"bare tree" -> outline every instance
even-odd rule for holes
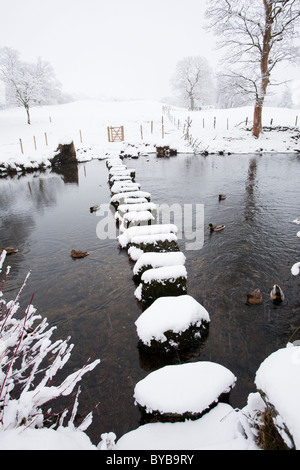
[[[11,48],[5,47],[0,50],[0,77],[6,85],[6,94],[9,104],[23,106],[26,111],[28,124],[31,124],[30,113],[30,105],[47,104],[53,102],[54,97],[60,95],[59,84],[56,79],[52,67],[47,62],[43,62],[39,57],[36,64],[23,62],[19,58],[19,52]]]
[[[189,106],[191,110],[195,110],[196,103],[200,106],[212,103],[213,87],[212,71],[205,57],[195,56],[197,57],[187,57],[178,62],[176,68],[175,72],[171,79],[171,83],[174,89],[179,92],[179,93],[184,100],[189,102]]]
[[[240,0],[208,0],[208,5],[206,13],[210,26],[220,38],[219,47],[226,47],[226,56],[224,61],[227,67],[228,72],[237,82],[242,93],[252,94],[255,100],[253,123],[253,135],[258,138],[262,130],[262,110],[268,86],[274,84],[271,80],[271,76],[274,69],[279,63],[286,62],[294,63],[299,56],[299,48],[295,47],[293,40],[299,36],[300,12],[300,0]]]

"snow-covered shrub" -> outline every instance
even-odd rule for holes
[[[51,409],[47,408],[46,412],[41,408],[58,397],[70,395],[84,374],[94,369],[101,360],[93,360],[91,356],[82,368],[66,377],[59,385],[52,385],[54,377],[58,371],[62,369],[69,359],[74,345],[69,343],[70,339],[53,341],[51,339],[55,327],[49,328],[47,320],[36,314],[36,310],[32,304],[32,299],[23,316],[15,314],[19,311],[19,297],[25,286],[30,273],[26,277],[21,289],[14,300],[7,302],[3,296],[3,286],[10,270],[8,266],[4,275],[4,279],[0,285],[0,433],[21,427],[25,429],[39,429],[44,428],[46,415],[51,414]],[[74,421],[78,406],[79,387],[67,426],[70,430],[85,431],[92,421],[92,413],[88,414],[81,424],[75,429]],[[52,429],[57,428],[62,429],[63,423],[68,413],[66,408],[61,414],[55,424],[49,425]],[[7,254],[4,250],[0,256],[0,274]]]

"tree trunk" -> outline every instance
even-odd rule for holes
[[[258,138],[262,130],[262,112],[264,100],[269,82],[270,78],[270,73],[268,65],[269,60],[269,56],[271,48],[271,42],[273,21],[272,16],[272,3],[268,0],[263,0],[265,16],[265,27],[263,35],[263,44],[260,63],[261,82],[260,91],[257,93],[255,106],[254,110],[253,127],[253,136]]]
[[[262,100],[256,100],[255,106],[254,108],[253,127],[253,133],[252,131],[253,136],[257,138],[259,137],[262,130],[262,114],[263,104]]]
[[[191,111],[193,111],[195,106],[194,103],[194,97],[191,93],[190,95],[190,107]]]
[[[29,105],[27,104],[26,103],[25,108],[27,115],[27,122],[30,126],[31,123],[29,109]]]

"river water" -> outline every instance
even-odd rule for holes
[[[231,406],[242,408],[246,403],[248,394],[254,390],[255,373],[261,362],[272,352],[285,345],[300,324],[300,279],[291,275],[291,266],[299,260],[300,240],[295,236],[299,228],[291,222],[300,215],[300,156],[291,154],[200,156],[188,155],[159,159],[152,155],[124,161],[127,166],[136,170],[136,180],[143,190],[152,193],[151,201],[158,204],[204,205],[204,224],[226,224],[225,230],[212,234],[205,228],[203,249],[187,250],[184,238],[178,241],[185,256],[188,275],[188,293],[208,309],[211,319],[208,336],[198,348],[188,352],[175,354],[168,363],[178,363],[201,360],[210,360],[226,366],[237,376],[237,383],[231,394]],[[135,285],[132,280],[132,264],[124,250],[120,250],[116,239],[98,239],[96,232],[99,216],[89,213],[90,206],[109,203],[110,192],[107,182],[108,172],[105,161],[96,160],[57,172],[48,171],[0,180],[0,246],[16,246],[20,251],[6,259],[12,270],[4,290],[6,299],[13,298],[29,270],[31,275],[21,298],[21,307],[25,308],[34,292],[34,304],[39,314],[48,319],[50,326],[57,325],[54,337],[64,339],[70,335],[75,346],[71,358],[63,370],[61,378],[82,366],[91,354],[101,359],[100,365],[82,379],[78,422],[95,407],[93,422],[87,431],[95,445],[100,441],[100,433],[114,431],[118,437],[139,426],[140,414],[133,401],[134,385],[150,372],[167,363],[158,357],[144,357],[139,353],[134,322],[142,312],[134,297]],[[283,304],[275,306],[269,301],[269,293],[274,283],[281,285],[286,297]],[[259,287],[263,295],[263,304],[246,306],[246,294]],[[69,254],[72,248],[91,252],[86,259],[73,260]],[[55,410],[62,410],[64,405],[57,400]],[[219,193],[227,194],[226,200],[218,201]],[[113,208],[109,215],[111,223],[114,215]],[[292,340],[300,339],[296,333]]]

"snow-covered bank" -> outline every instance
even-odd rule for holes
[[[272,120],[273,130],[264,133],[258,140],[252,137],[250,130],[245,129],[251,126],[253,107],[226,109],[211,109],[191,112],[183,108],[167,107],[158,102],[148,101],[127,101],[113,102],[86,100],[61,105],[37,107],[31,109],[32,125],[27,125],[24,108],[15,108],[0,111],[0,170],[4,173],[7,167],[18,170],[36,168],[42,165],[50,166],[49,159],[53,157],[58,145],[67,138],[74,140],[78,161],[86,161],[95,158],[104,158],[108,155],[117,155],[122,149],[126,154],[127,148],[133,154],[155,152],[155,145],[169,145],[181,153],[200,153],[204,152],[215,153],[292,152],[300,150],[299,135],[299,128],[295,127],[300,110],[280,108],[265,108],[263,114],[263,125],[269,127]],[[108,143],[107,126],[124,126],[124,142]],[[187,118],[191,123],[189,129],[189,139],[184,138],[187,134]],[[295,130],[281,131],[278,126],[293,128]]]

